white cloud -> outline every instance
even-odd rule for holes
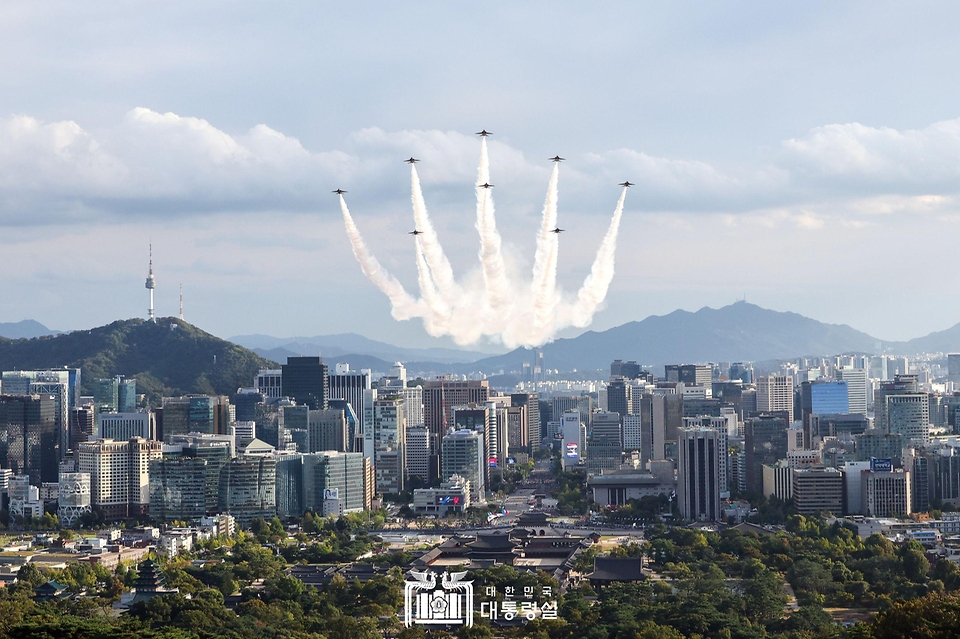
[[[43,122],[24,114],[0,120],[0,222],[7,225],[42,224],[66,219],[95,222],[114,215],[162,218],[183,213],[243,211],[299,212],[323,207],[328,190],[341,186],[367,198],[362,210],[375,211],[384,203],[406,200],[408,176],[399,161],[411,154],[423,160],[419,170],[426,190],[432,190],[439,207],[447,201],[437,193],[456,187],[457,205],[473,206],[467,186],[476,178],[477,142],[473,134],[451,131],[362,129],[349,136],[341,149],[311,150],[296,139],[261,123],[234,135],[207,120],[139,108],[131,110],[115,125],[90,131],[73,121]],[[597,196],[625,178],[637,183],[630,199],[630,209],[668,214],[720,213],[729,225],[744,214],[767,215],[769,223],[781,218],[768,212],[780,211],[802,228],[813,229],[880,215],[956,214],[960,172],[960,119],[935,123],[923,129],[901,131],[853,123],[821,126],[803,137],[784,141],[773,163],[733,170],[698,160],[665,158],[626,148],[571,157],[561,173],[562,208],[607,214],[609,206],[597,206]],[[512,145],[492,138],[490,145],[493,176],[506,212],[535,214],[550,170],[545,158],[530,158]]]
[[[781,165],[794,175],[796,182],[810,186],[827,186],[845,191],[865,194],[922,194],[955,193],[960,185],[960,119],[933,123],[925,128],[901,131],[887,127],[876,128],[856,123],[827,125],[813,129],[803,138],[786,140],[782,145]]]

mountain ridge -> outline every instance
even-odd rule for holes
[[[40,322],[30,319],[26,319],[18,322],[0,322],[0,337],[11,339],[29,339],[33,338],[60,334],[60,331],[56,331],[48,328]]]
[[[217,337],[176,318],[161,318],[155,323],[140,319],[122,320],[97,328],[29,339],[0,339],[0,370],[24,370],[66,367],[83,369],[84,394],[89,394],[89,380],[120,375],[137,379],[138,393],[142,393],[155,403],[160,397],[193,393],[233,395],[238,387],[250,386],[260,368],[276,368],[276,364],[226,340]]]

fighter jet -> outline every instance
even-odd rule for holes
[[[415,229],[415,230],[408,233],[409,234],[415,236],[425,233],[420,231]]]
[[[334,193],[341,195],[345,193],[347,193],[348,192],[339,188],[331,192]]]
[[[483,183],[485,184],[480,185],[480,188],[488,189],[493,187],[494,185],[487,183]]]
[[[628,182],[630,181],[625,181],[624,183],[620,183],[619,185],[625,187],[629,187],[634,185],[635,184]]]
[[[558,227],[554,229],[550,231],[550,232],[558,235],[563,232],[565,231],[565,229],[561,229]]]
[[[478,135],[482,137],[486,137],[487,136],[492,135],[492,132],[488,132],[484,129],[479,132],[475,134]]]
[[[420,161],[421,160],[412,157],[408,158],[410,159],[404,160],[405,163],[414,164]]]
[[[565,160],[566,159],[559,156],[557,156],[548,159],[550,160],[558,163]]]

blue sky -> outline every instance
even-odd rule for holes
[[[560,283],[575,291],[589,268],[624,178],[638,184],[628,196],[613,286],[594,329],[683,308],[725,305],[737,298],[859,328],[883,339],[906,339],[960,322],[960,297],[952,295],[952,248],[960,237],[960,85],[957,81],[959,8],[951,3],[807,3],[791,6],[750,3],[451,3],[170,3],[154,4],[8,2],[0,6],[0,299],[0,322],[32,317],[58,329],[83,328],[145,313],[146,245],[154,241],[158,313],[176,314],[178,283],[184,284],[187,319],[216,334],[311,335],[353,331],[407,345],[435,344],[416,321],[395,323],[381,294],[363,278],[347,244],[331,188],[349,189],[351,209],[377,258],[411,290],[415,289],[408,174],[400,159],[416,154],[431,215],[459,274],[476,270],[473,194],[479,128],[492,129],[491,172],[497,184],[497,215],[509,258],[520,272],[529,265],[552,154],[561,153],[560,221],[569,231],[560,249]]]

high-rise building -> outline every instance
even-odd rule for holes
[[[845,414],[849,412],[849,398],[848,385],[846,381],[833,381],[825,380],[805,381],[801,383],[801,405],[804,416],[811,414]]]
[[[89,473],[91,482],[92,507],[101,512],[106,520],[112,520],[143,516],[148,513],[150,492],[149,479],[149,463],[162,457],[162,443],[136,438],[125,441],[117,441],[109,439],[98,439],[78,444],[78,464],[80,472]]]
[[[720,492],[725,490],[727,445],[726,433],[710,428],[682,429],[678,433],[678,501],[681,515],[685,520],[702,521],[718,521],[723,517],[720,508]]]
[[[308,448],[306,452],[333,451],[346,452],[349,441],[348,432],[344,411],[333,409],[310,410],[308,414]]]
[[[539,397],[538,393],[533,392],[529,393],[514,393],[510,396],[511,400],[511,406],[515,408],[525,408],[527,438],[529,441],[530,452],[532,453],[539,449],[543,434],[541,428],[541,417],[539,407]]]
[[[48,397],[53,401],[55,429],[59,444],[60,457],[63,458],[69,450],[69,397],[68,374],[62,371],[54,372],[39,371],[34,373],[33,378],[29,385],[27,394]]]
[[[391,397],[378,397],[367,412],[373,412],[371,421],[373,428],[372,437],[373,463],[375,468],[377,481],[376,490],[382,493],[399,493],[404,490],[405,468],[404,470],[406,425],[402,398],[395,396]]]
[[[366,463],[362,453],[348,453],[327,451],[303,455],[303,482],[304,508],[322,514],[338,514],[361,511],[368,508],[365,473]]]
[[[137,384],[136,379],[128,379],[121,377],[117,377],[118,387],[118,407],[117,411],[123,413],[131,413],[137,411]]]
[[[237,422],[251,421],[255,421],[257,413],[257,406],[265,401],[264,395],[258,390],[254,388],[240,388],[237,392],[234,402],[236,410],[235,417]]]
[[[71,409],[69,416],[68,439],[68,450],[75,451],[79,442],[85,441],[94,436],[96,422],[95,411],[92,405],[88,405]]]
[[[364,391],[371,390],[371,374],[369,370],[354,371],[350,370],[349,364],[337,363],[333,374],[329,375],[329,399],[343,399],[350,403],[357,415],[362,415],[364,411]]]
[[[875,428],[890,433],[887,417],[888,398],[895,395],[912,395],[919,394],[919,383],[916,375],[900,374],[894,376],[894,380],[881,382],[875,393]]]
[[[256,391],[263,395],[265,399],[275,400],[283,397],[282,380],[282,370],[268,369],[261,369],[254,380],[254,387]]]
[[[430,460],[432,449],[430,432],[422,423],[412,426],[408,423],[407,427],[405,453],[406,451],[406,469],[408,477],[418,477],[426,482],[431,479],[430,466]]]
[[[757,412],[765,412],[786,411],[788,415],[788,422],[792,424],[794,417],[794,398],[793,377],[789,375],[765,375],[757,378]]]
[[[162,397],[162,412],[158,413],[157,426],[157,435],[167,442],[173,435],[184,435],[190,433],[217,434],[229,434],[230,414],[230,400],[225,396],[188,395],[179,397]]]
[[[711,386],[713,365],[705,364],[681,364],[677,365],[669,365],[665,366],[665,379],[669,382],[679,382],[689,385],[695,385],[709,387]]]
[[[828,512],[838,516],[844,512],[844,487],[843,472],[835,468],[809,467],[792,469],[792,497],[794,506],[799,513],[806,515],[818,515],[822,512]]]
[[[129,413],[100,413],[97,418],[97,429],[94,435],[98,438],[113,439],[119,441],[125,441],[138,437],[150,440],[156,440],[156,424],[154,414],[150,412],[142,411]]]
[[[179,456],[199,458],[207,462],[203,468],[204,477],[205,507],[207,513],[216,513],[219,501],[220,479],[221,471],[235,454],[235,443],[232,437],[220,435],[195,435],[187,435],[173,436],[170,441],[172,446],[178,451]],[[170,454],[176,455],[175,451]]]
[[[643,371],[638,363],[632,360],[627,362],[617,359],[611,364],[610,371],[610,379],[621,377],[627,379],[638,379]]]
[[[874,428],[854,437],[856,444],[856,461],[868,461],[872,458],[891,459],[898,463],[902,458],[904,449],[908,443],[904,433],[886,433]]]
[[[480,502],[484,501],[485,490],[484,445],[481,433],[472,430],[464,429],[448,433],[441,441],[441,447],[442,479],[449,482],[454,475],[459,475],[470,482],[472,500]]]
[[[181,456],[150,460],[149,468],[150,517],[160,521],[170,521],[177,520],[188,521],[202,517],[207,513],[207,460],[200,457]]]
[[[744,445],[747,485],[749,490],[759,490],[763,480],[763,465],[774,465],[780,460],[786,458],[788,450],[788,430],[789,424],[785,411],[770,414],[762,413],[746,419],[744,426]]]
[[[887,430],[891,434],[903,434],[908,443],[919,445],[924,445],[929,442],[930,429],[928,396],[924,393],[891,394],[884,397],[884,408]]]
[[[592,427],[587,448],[586,463],[588,474],[601,474],[618,470],[622,462],[623,442],[619,413],[612,412],[598,412],[594,414]]]
[[[679,431],[683,424],[683,407],[684,397],[675,393],[662,392],[670,389],[655,389],[652,400],[652,450],[654,459],[665,459],[670,457],[667,453],[668,448],[674,449],[678,441]]]
[[[838,368],[836,371],[836,379],[847,382],[848,398],[848,412],[863,415],[867,415],[867,371],[862,368]]]
[[[117,412],[119,407],[119,378],[101,378],[93,379],[91,384],[93,395],[94,404],[98,412]]]
[[[910,515],[913,511],[911,490],[910,471],[902,469],[894,469],[887,466],[880,470],[875,462],[870,470],[863,471],[861,477],[861,501],[865,515],[872,517],[905,516]],[[878,460],[885,461],[889,464],[889,460]]]
[[[580,411],[575,409],[566,411],[561,414],[561,430],[563,437],[562,449],[561,451],[563,468],[566,470],[575,466],[583,460],[586,446],[586,440],[585,430]]]
[[[304,498],[303,453],[279,453],[276,457],[276,468],[275,473],[276,481],[275,496],[278,518],[285,519],[299,517],[305,513]]]
[[[486,403],[490,394],[489,384],[487,380],[454,381],[450,380],[436,380],[426,382],[423,388],[424,423],[439,442],[445,435],[445,431],[453,424],[451,414],[453,407],[474,404],[482,405]]]
[[[54,482],[58,480],[59,446],[60,438],[56,428],[55,401],[52,395],[0,395],[0,466],[12,469],[17,475],[29,475],[31,483],[38,486],[43,482]]]
[[[256,518],[271,519],[276,513],[276,460],[273,455],[259,455],[253,456],[241,455],[227,463],[221,471],[218,507],[219,512],[233,515],[241,526],[247,526]]]
[[[256,421],[238,421],[231,423],[230,429],[235,441],[235,449],[243,449],[256,438]]]
[[[623,447],[625,451],[641,450],[642,428],[642,420],[640,414],[631,414],[623,417]]]
[[[607,401],[608,411],[618,413],[621,418],[632,413],[633,396],[633,386],[627,381],[621,378],[611,380],[607,387]]]
[[[527,405],[519,406],[511,405],[505,407],[507,426],[507,438],[509,449],[513,451],[529,452],[531,443],[527,413]]]
[[[951,381],[960,382],[960,353],[952,353],[947,355],[948,373],[948,377]]]
[[[731,380],[739,380],[743,383],[748,384],[753,382],[753,370],[752,365],[741,362],[735,362],[731,364],[728,373],[728,378]]]
[[[328,407],[328,401],[330,397],[330,384],[328,368],[322,361],[320,357],[288,357],[286,364],[282,365],[282,378],[281,382],[283,394],[300,404],[304,404],[315,410]]]

